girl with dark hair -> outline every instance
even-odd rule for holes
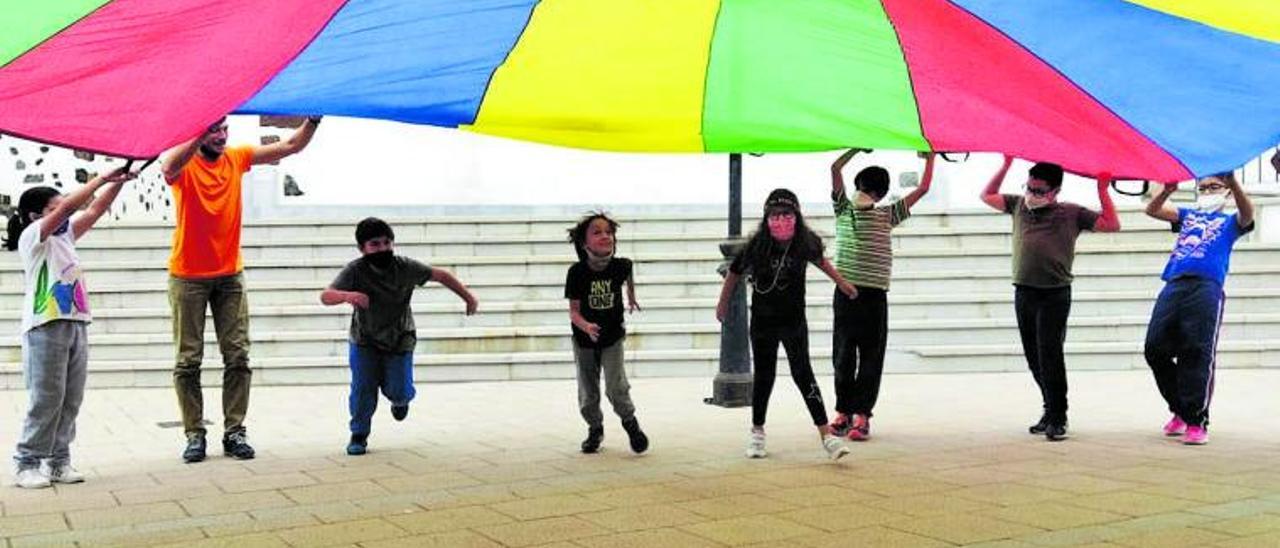
[[[29,189],[20,197],[18,211],[9,221],[6,248],[19,251],[24,267],[26,287],[22,312],[23,363],[29,394],[29,405],[15,454],[15,485],[24,488],[45,488],[53,482],[75,483],[84,481],[84,476],[70,464],[69,446],[75,435],[75,422],[83,396],[87,374],[87,349],[86,326],[91,320],[83,272],[74,245],[109,208],[120,191],[121,184],[134,176],[122,167],[92,180],[65,198],[53,188],[41,187]],[[71,216],[92,199],[92,203],[83,213]],[[94,199],[94,192],[107,185],[102,196]]]
[[[808,262],[817,265],[850,299],[857,296],[856,288],[842,277],[824,256],[822,240],[805,225],[796,195],[787,189],[775,189],[767,198],[761,224],[729,267],[716,311],[717,320],[723,321],[727,313],[729,301],[741,277],[745,276],[752,287],[750,336],[754,361],[752,428],[746,453],[749,458],[766,457],[764,425],[769,401],[776,375],[777,350],[780,342],[786,351],[793,379],[800,391],[825,449],[834,461],[848,454],[848,448],[831,432],[821,394],[810,364],[807,323],[805,315],[805,273]]]
[[[579,409],[588,426],[588,433],[580,448],[583,453],[597,453],[603,440],[603,417],[600,407],[600,379],[602,372],[605,380],[605,393],[629,438],[630,448],[636,453],[643,453],[649,447],[649,440],[638,424],[624,368],[623,341],[625,337],[622,291],[625,282],[628,309],[633,313],[640,309],[635,297],[632,260],[615,256],[617,222],[601,211],[586,216],[568,232],[579,260],[569,268],[565,285],[565,296],[568,300],[573,336],[573,347],[577,370]]]
[[[22,233],[32,222],[32,216],[43,212],[47,204],[60,194],[56,189],[49,187],[35,187],[29,189],[22,194],[19,200],[18,210],[9,218],[4,246],[8,251],[16,251],[18,247],[18,242]]]

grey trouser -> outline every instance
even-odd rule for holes
[[[205,435],[200,368],[203,360],[205,319],[206,310],[211,308],[219,348],[224,362],[222,396],[225,433],[244,430],[243,422],[247,413],[252,372],[249,367],[249,315],[243,273],[211,279],[185,279],[171,276],[169,282],[169,296],[172,312],[176,359],[174,381],[186,435]]]
[[[23,342],[23,362],[27,387],[29,392],[29,406],[14,458],[19,469],[38,466],[43,459],[48,459],[57,464],[70,462],[69,444],[75,439],[75,423],[84,394],[87,374],[88,348],[86,323],[80,321],[56,320],[26,331]]]
[[[600,349],[583,347],[574,342],[574,353],[577,366],[578,397],[581,414],[591,428],[602,428],[603,418],[600,406],[600,378],[603,371],[607,397],[617,415],[624,421],[631,420],[634,416],[635,409],[629,394],[630,387],[625,374],[623,356],[623,341],[619,340],[609,347]]]

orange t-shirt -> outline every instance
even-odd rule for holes
[[[197,152],[183,168],[177,178],[169,182],[173,194],[177,226],[174,234],[169,266],[170,275],[182,278],[210,278],[236,274],[243,270],[240,244],[242,217],[242,175],[250,169],[253,148],[246,146],[227,148],[216,161],[210,162]]]

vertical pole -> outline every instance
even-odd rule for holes
[[[742,210],[742,159],[740,153],[732,153],[729,157],[729,180],[728,227],[727,234],[729,239],[741,238]]]
[[[750,347],[748,336],[748,317],[745,282],[739,284],[732,294],[727,313],[721,325],[721,341],[719,359],[719,371],[713,382],[713,396],[703,400],[707,403],[724,407],[743,407],[751,404],[752,384]],[[729,155],[729,202],[727,239],[719,245],[725,260],[717,270],[723,276],[727,275],[728,267],[745,243],[742,238],[742,154],[734,153]]]

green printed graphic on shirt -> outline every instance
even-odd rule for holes
[[[615,294],[610,280],[605,279],[603,280],[592,280],[590,286],[590,292],[588,301],[588,305],[591,309],[598,310],[607,310],[613,307],[615,300]]]

